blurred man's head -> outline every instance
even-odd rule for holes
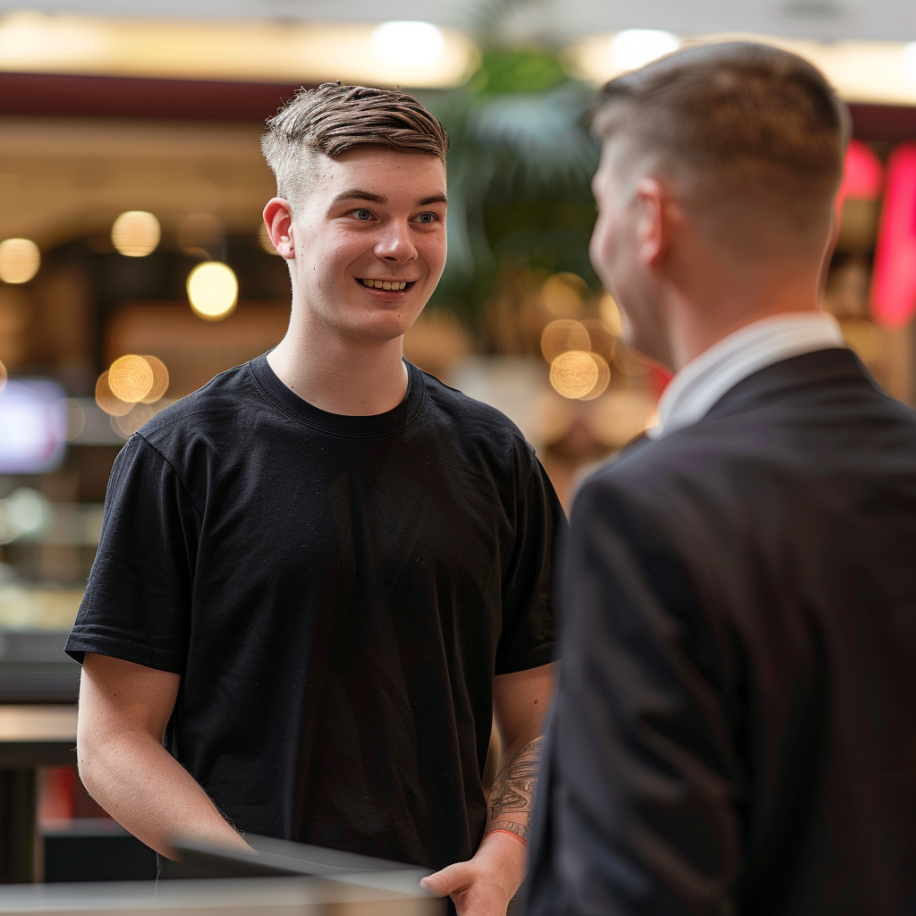
[[[639,347],[641,336],[655,334],[651,324],[662,319],[650,309],[652,269],[641,275],[648,249],[642,244],[653,227],[676,237],[679,219],[726,271],[750,277],[765,263],[788,271],[818,269],[831,236],[834,197],[842,175],[844,149],[848,138],[848,113],[820,72],[798,56],[772,47],[745,42],[687,48],[609,82],[601,91],[595,107],[594,128],[603,142],[602,162],[594,183],[600,214],[592,243],[592,259],[606,286],[617,295]],[[660,258],[643,269],[664,266]]]
[[[338,83],[324,83],[314,90],[302,90],[276,115],[268,121],[261,143],[263,153],[276,178],[279,196],[289,201],[294,208],[300,204],[315,179],[322,155],[334,160],[352,150],[376,147],[396,152],[426,154],[438,157],[444,164],[449,145],[448,135],[441,123],[414,98],[400,91],[344,85]]]

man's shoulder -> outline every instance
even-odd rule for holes
[[[792,436],[779,415],[764,416],[739,413],[715,418],[710,417],[657,438],[645,436],[596,468],[583,482],[580,493],[606,493],[640,511],[658,509],[663,516],[675,515],[679,506],[684,511],[715,511],[717,506],[753,499],[757,481],[781,474],[780,467],[791,465],[799,453],[807,451],[803,442],[786,443]]]
[[[190,439],[217,435],[221,437],[231,433],[231,429],[241,421],[255,396],[255,390],[248,363],[227,370],[216,376],[201,388],[173,403],[157,414],[139,430],[140,436],[157,449],[171,449],[185,445]]]
[[[430,410],[459,437],[490,444],[500,448],[520,448],[528,452],[532,448],[517,425],[497,408],[471,397],[456,389],[450,387],[434,376],[423,372]]]
[[[727,447],[720,438],[711,437],[695,426],[659,439],[644,436],[595,468],[584,480],[580,490],[595,489],[618,490],[636,499],[663,500],[665,492],[689,480],[695,480],[697,486],[702,486],[715,462]]]
[[[838,488],[867,484],[877,471],[887,468],[887,482],[916,479],[916,412],[877,389],[858,391],[858,398],[806,394],[764,399],[752,405],[735,402],[691,425],[673,431],[657,439],[645,438],[598,467],[586,480],[581,489],[615,492],[619,498],[641,506],[659,506],[665,515],[681,506],[691,511],[722,512],[763,501],[783,503],[792,497],[800,504]]]

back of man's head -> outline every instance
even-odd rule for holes
[[[618,170],[631,175],[648,164],[670,181],[721,242],[735,248],[759,245],[767,240],[822,250],[829,231],[833,199],[842,176],[843,156],[848,136],[848,113],[822,74],[802,58],[775,47],[743,42],[689,47],[608,82],[601,91],[594,110],[594,127],[600,138],[613,144]]]
[[[300,203],[314,178],[316,164],[320,155],[336,158],[353,149],[369,147],[381,147],[400,152],[430,154],[445,160],[450,142],[442,124],[414,98],[400,91],[344,85],[337,83],[324,83],[316,89],[303,89],[267,123],[261,142],[263,153],[277,180],[278,194],[295,206]]]

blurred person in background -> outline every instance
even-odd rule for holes
[[[417,101],[399,92],[327,84],[299,94],[269,123],[262,145],[279,187],[263,213],[271,240],[290,268],[293,308],[287,336],[269,353],[223,374],[153,419],[125,445],[111,472],[101,543],[67,651],[83,663],[78,740],[80,774],[92,795],[126,828],[165,857],[175,836],[245,849],[245,831],[441,869],[426,884],[470,916],[502,915],[522,880],[541,721],[551,693],[551,557],[563,512],[531,446],[502,414],[447,387],[402,359],[402,339],[437,286],[446,259],[446,131]],[[504,752],[489,800],[481,782],[494,713]]]
[[[551,713],[535,812],[526,912],[529,916],[759,914],[899,914],[916,889],[916,416],[880,390],[844,343],[833,317],[818,311],[820,280],[833,239],[833,201],[842,173],[849,115],[817,69],[790,53],[747,42],[684,49],[605,85],[596,106],[595,126],[604,150],[593,185],[599,211],[591,248],[593,263],[624,312],[633,346],[676,373],[659,406],[659,424],[645,438],[591,476],[575,499],[561,585],[563,670]]]

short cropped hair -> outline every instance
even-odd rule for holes
[[[821,72],[802,58],[776,47],[747,42],[690,46],[612,80],[601,89],[593,111],[593,126],[600,139],[622,139],[631,157],[656,160],[663,171],[723,196],[734,194],[775,208],[786,207],[804,219],[805,207],[829,221],[829,205],[842,177],[844,154],[850,131],[849,113]]]
[[[336,82],[322,84],[316,89],[302,89],[273,117],[268,120],[261,141],[262,151],[277,180],[278,194],[296,205],[306,192],[313,175],[311,159],[317,153],[336,158],[353,149],[364,147],[383,147],[401,152],[425,153],[445,160],[449,146],[448,134],[440,121],[414,98],[400,91],[345,85]]]

